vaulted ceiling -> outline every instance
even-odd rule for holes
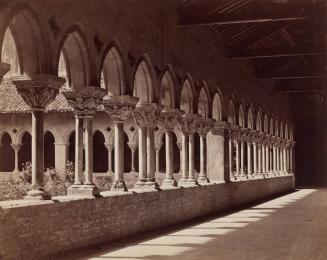
[[[327,38],[326,34],[327,20],[326,13],[327,1],[323,0],[182,0],[179,10],[179,26],[209,26],[213,32],[222,33],[227,55],[231,59],[253,59],[257,79],[274,79],[277,91],[292,92],[319,92],[327,89],[326,79],[327,75]]]

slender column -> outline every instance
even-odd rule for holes
[[[44,127],[44,112],[40,110],[35,110],[33,111],[32,112],[32,183],[33,189],[38,189],[42,187],[43,187],[44,162],[44,139],[43,135],[44,131],[43,125]]]
[[[267,175],[270,171],[270,166],[269,168],[270,163],[269,152],[269,147],[267,144],[265,148],[267,149],[265,150],[266,156],[266,169]]]
[[[130,143],[128,144],[130,149],[131,149],[131,173],[135,173],[136,172],[135,165],[135,152],[137,147],[136,144],[132,144]]]
[[[124,181],[124,137],[123,126],[123,122],[117,121],[115,122],[114,131],[115,129],[114,136],[114,141],[115,149],[114,160],[115,158],[114,182],[112,188],[112,190],[116,190],[127,191],[127,189],[126,185]]]
[[[284,165],[284,173],[287,174],[287,163],[286,152],[286,148],[283,148],[283,155],[284,159],[283,157]]]
[[[276,163],[277,167],[277,170],[276,170],[279,175],[280,171],[280,148],[278,147],[276,147],[276,157],[277,165]]]
[[[240,172],[241,176],[244,176],[244,158],[245,160],[244,155],[244,143],[242,140],[240,143]]]
[[[199,182],[204,183],[208,183],[209,181],[208,177],[207,176],[207,135],[200,135],[200,169]]]
[[[55,167],[56,169],[59,173],[62,179],[65,179],[66,175],[66,166],[68,155],[68,145],[70,144],[64,143],[55,143]]]
[[[84,185],[93,185],[93,116],[85,116],[85,180]]]
[[[194,168],[194,135],[195,134],[191,133],[189,135],[189,171],[188,182],[190,182],[192,184],[197,184],[197,180],[195,179]]]
[[[273,171],[275,174],[277,170],[276,167],[276,148],[277,147],[273,146]]]
[[[262,145],[261,148],[262,164],[261,162],[262,170],[262,174],[263,176],[266,172],[266,165],[265,150],[265,145]]]
[[[187,182],[188,176],[188,169],[189,159],[188,154],[189,156],[188,150],[189,146],[188,145],[189,139],[188,141],[189,137],[188,133],[182,133],[182,150],[183,154],[182,159],[182,177],[180,181],[180,183]]]
[[[251,175],[252,175],[252,160],[251,145],[248,141],[247,144],[247,173]]]
[[[114,173],[113,172],[112,167],[112,152],[114,148],[114,145],[109,143],[105,144],[105,145],[108,151],[108,169],[107,173],[110,174]]]
[[[160,169],[160,153],[161,145],[155,145],[155,155],[156,153],[155,162],[155,172],[158,173],[159,173]]]
[[[155,182],[155,153],[154,134],[154,127],[147,127],[147,165],[148,181],[147,185],[153,185]]]
[[[74,185],[81,185],[83,181],[83,118],[80,116],[76,115],[75,118],[75,178]]]
[[[164,181],[163,182],[163,186],[176,186],[177,184],[173,176],[173,168],[174,162],[173,164],[174,159],[173,154],[173,133],[171,130],[167,129],[166,128],[165,137],[165,142],[166,162],[166,177]]]
[[[233,166],[233,140],[229,139],[229,168],[230,178],[234,177]]]
[[[182,166],[183,154],[182,143],[177,143],[178,148],[180,152],[179,151],[180,160],[180,164],[179,173],[182,174]]]
[[[291,146],[290,151],[290,173],[293,173],[294,172],[293,167],[293,149]]]
[[[147,140],[146,142],[147,135],[147,131],[146,127],[140,126],[138,130],[139,137],[138,142],[139,140],[139,147],[138,151],[139,155],[139,179],[137,183],[136,182],[136,187],[138,186],[142,186],[146,183],[147,177]]]
[[[262,174],[262,158],[261,151],[262,153],[262,148],[260,144],[258,144],[258,173],[261,174]]]
[[[19,151],[22,145],[23,144],[11,144],[12,147],[15,153],[15,167],[13,172],[16,173],[20,172],[19,171],[19,167],[18,160],[19,162],[18,158],[19,159],[18,157]]]
[[[239,145],[238,141],[235,141],[234,144],[235,144],[236,152],[236,176],[239,176],[240,172],[240,156]]]
[[[257,164],[258,166],[257,162],[258,164],[257,159],[257,146],[255,142],[253,142],[253,165],[254,175],[257,175],[258,173]]]

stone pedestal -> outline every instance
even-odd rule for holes
[[[59,90],[65,82],[64,78],[59,78],[51,75],[39,74],[41,75],[25,76],[27,75],[12,78],[12,82],[16,87],[18,92],[26,103],[32,110],[32,190],[29,191],[25,199],[34,199],[41,200],[50,198],[50,196],[44,192],[43,187],[44,163],[44,111],[47,105],[54,101],[59,92]]]
[[[75,183],[67,189],[67,195],[76,196],[99,196],[100,193],[98,188],[93,184],[93,119],[96,113],[98,106],[100,105],[105,94],[105,90],[98,87],[90,86],[86,86],[75,90],[63,93],[69,104],[74,110],[75,118],[75,165]],[[85,169],[84,180],[83,178],[83,139],[85,139]],[[82,131],[85,126],[85,133]]]

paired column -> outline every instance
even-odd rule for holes
[[[124,181],[124,123],[132,114],[135,108],[138,98],[131,96],[125,95],[127,96],[116,96],[106,97],[103,102],[104,107],[106,112],[112,119],[114,123],[114,147],[115,151],[114,158],[115,163],[114,170],[114,179],[111,191],[123,192],[128,190]]]
[[[166,156],[166,177],[163,181],[162,186],[165,187],[173,187],[177,186],[177,183],[174,178],[173,173],[174,158],[173,143],[173,136],[174,134],[173,129],[177,124],[182,114],[178,109],[164,108],[161,112],[159,119],[165,129],[165,142],[166,148],[165,146]]]
[[[234,178],[235,176],[234,177],[233,164],[234,159],[233,152],[233,141],[230,136],[229,141],[229,169],[230,179]]]
[[[199,134],[200,138],[200,172],[198,180],[199,183],[210,183],[209,179],[207,175],[207,138],[208,132],[212,129],[214,122],[213,120],[206,118],[199,118],[197,121],[196,128]]]
[[[75,119],[75,179],[74,184],[67,189],[67,195],[78,196],[98,196],[100,192],[93,182],[93,120],[99,105],[100,105],[105,94],[105,90],[98,87],[90,86],[86,86],[75,90],[63,93],[69,105],[74,109]],[[83,138],[85,143],[85,168],[84,179],[83,177]],[[82,131],[85,127],[85,132]]]
[[[15,153],[15,167],[13,172],[16,173],[20,172],[19,171],[19,160],[18,156],[20,148],[21,148],[22,144],[19,143],[17,144],[12,143],[11,146],[13,149]]]
[[[253,174],[252,169],[252,158],[251,145],[250,140],[248,140],[247,145],[247,171],[248,175],[252,175]]]
[[[197,181],[194,175],[194,134],[196,123],[198,116],[194,115],[188,115],[184,115],[179,118],[178,119],[180,131],[182,132],[182,148],[183,152],[182,171],[182,177],[177,185],[181,186],[189,186],[196,185]]]
[[[18,92],[26,103],[32,110],[32,190],[29,191],[25,199],[46,199],[51,197],[43,191],[44,161],[44,111],[47,105],[53,102],[65,80],[51,75],[39,74],[41,75],[12,77],[12,82],[16,87]]]
[[[139,181],[135,184],[135,188],[150,188],[157,189],[159,186],[155,179],[155,152],[154,133],[154,129],[157,124],[158,118],[163,107],[155,103],[138,103],[133,114],[134,120],[139,129]]]
[[[258,167],[257,160],[257,147],[256,142],[253,142],[253,167],[254,175],[257,175],[258,174],[258,170],[257,165]]]

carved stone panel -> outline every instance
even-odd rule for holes
[[[135,109],[132,114],[136,125],[143,127],[154,127],[157,125],[157,121],[163,108],[163,106],[161,106],[155,103],[143,103],[143,102],[137,104]]]
[[[104,108],[106,112],[107,113],[108,113],[113,120],[118,122],[122,122],[128,119],[131,115],[139,99],[135,97],[127,95],[122,95],[124,96],[115,96],[105,97],[103,101]]]

